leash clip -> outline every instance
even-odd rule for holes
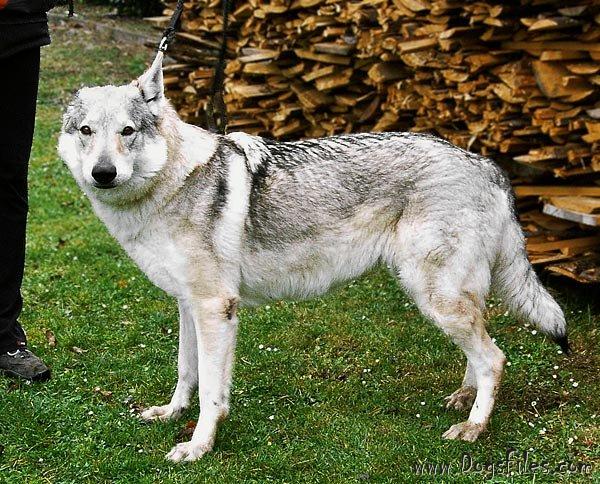
[[[167,36],[163,36],[159,44],[158,49],[159,51],[166,52],[166,51],[168,47],[168,40]]]

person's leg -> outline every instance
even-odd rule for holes
[[[26,222],[28,209],[27,190],[27,174],[34,129],[40,62],[40,48],[34,48],[16,54],[6,59],[0,59],[0,143],[0,369],[12,375],[32,379],[43,379],[49,377],[49,371],[32,353],[23,349],[26,344],[25,334],[18,321],[22,306],[22,299],[20,290],[24,271]]]
[[[20,291],[23,274],[25,254],[25,234],[28,205],[27,198],[27,171],[33,135],[39,74],[40,53],[39,48],[27,50],[0,61],[1,70],[4,74],[0,78],[0,260],[0,352],[16,350],[19,344],[25,344],[25,335],[17,320],[22,308],[22,300]]]

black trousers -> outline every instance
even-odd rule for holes
[[[28,165],[33,137],[40,64],[40,49],[38,47],[23,51],[6,58],[0,59],[0,352],[13,351],[19,346],[26,343],[25,333],[18,322],[23,303],[20,290],[24,271],[26,222],[28,209],[27,180]]]

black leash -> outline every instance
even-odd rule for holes
[[[175,8],[174,12],[170,20],[169,24],[163,33],[163,36],[158,46],[158,50],[164,53],[175,36],[176,32],[179,27],[181,17],[183,9],[184,0],[177,0],[177,4]]]
[[[224,70],[226,61],[227,39],[228,21],[230,6],[230,0],[222,0],[223,10],[223,23],[222,38],[210,93],[210,97],[207,104],[206,114],[207,120],[207,126],[210,130],[221,134],[225,134],[227,127],[227,115],[226,108],[223,97],[224,83]]]
[[[230,0],[222,0],[223,10],[223,24],[222,37],[209,98],[206,109],[207,126],[210,131],[221,134],[225,134],[227,126],[227,118],[226,107],[223,98],[224,70],[226,61],[227,41],[227,33],[229,22]],[[158,51],[165,52],[171,42],[174,38],[179,27],[183,8],[184,0],[177,0],[177,4],[168,26],[165,30],[162,38],[158,46]]]

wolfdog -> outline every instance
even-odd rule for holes
[[[565,318],[559,306],[540,284],[526,256],[523,234],[516,218],[511,187],[502,170],[489,160],[429,135],[410,133],[368,133],[292,142],[278,142],[242,133],[218,135],[182,122],[164,95],[161,53],[147,71],[130,85],[82,88],[65,112],[58,150],[98,216],[151,281],[178,300],[180,321],[177,385],[170,403],[145,409],[143,419],[177,419],[188,406],[197,387],[201,412],[191,440],[174,447],[166,457],[174,461],[196,460],[212,449],[218,422],[228,415],[239,305],[252,305],[280,298],[307,298],[323,294],[333,285],[356,278],[378,263],[387,266],[420,310],[464,351],[468,361],[462,386],[447,398],[447,407],[470,410],[468,420],[449,427],[443,438],[474,441],[488,425],[506,358],[487,333],[484,320],[485,299],[493,286],[512,310],[568,349]]]

